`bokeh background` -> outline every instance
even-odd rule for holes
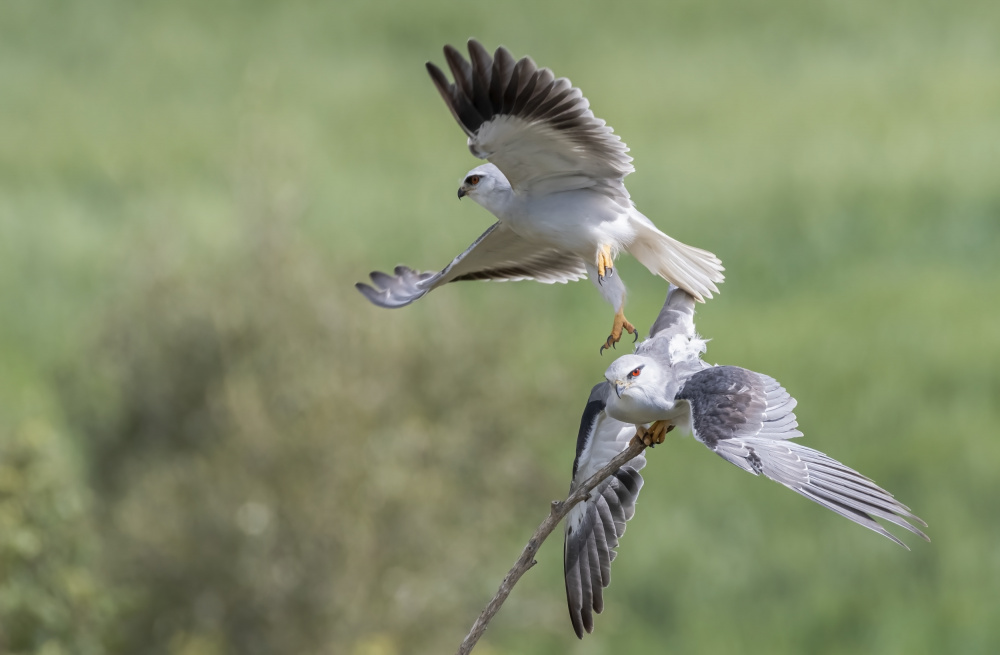
[[[698,330],[710,339],[708,361],[751,367],[777,377],[797,398],[805,442],[867,473],[928,521],[933,542],[906,551],[772,483],[743,474],[688,438],[651,451],[638,511],[625,536],[595,634],[577,642],[564,609],[560,535],[547,542],[476,650],[484,655],[625,652],[721,653],[994,653],[1000,651],[1000,437],[1000,3],[991,0],[936,2],[465,2],[150,2],[8,0],[0,4],[0,651],[5,653],[304,654],[391,655],[454,650],[552,501],[565,495],[582,404],[610,360],[597,354],[612,314],[589,283],[553,287],[528,283],[452,285],[401,311],[376,310],[351,288],[373,268],[442,266],[490,224],[484,209],[455,199],[456,184],[476,162],[422,67],[472,35],[569,76],[631,147],[638,171],[627,180],[638,206],[672,236],[717,252],[728,268],[721,296],[698,309]],[[630,318],[646,332],[667,288],[626,258],[619,269],[630,286]]]

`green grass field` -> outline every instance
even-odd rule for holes
[[[774,376],[797,398],[802,440],[874,478],[929,523],[930,545],[911,537],[906,551],[776,485],[744,474],[686,438],[651,451],[636,517],[628,526],[594,634],[577,642],[564,607],[560,533],[548,541],[475,652],[485,655],[626,652],[713,653],[996,653],[1000,648],[996,609],[1000,576],[1000,75],[1000,4],[993,2],[540,3],[256,2],[11,2],[0,4],[0,653],[306,654],[388,655],[453,651],[554,499],[565,495],[585,395],[611,360],[596,354],[612,314],[591,285],[463,284],[443,288],[403,311],[375,309],[351,288],[375,268],[440,268],[490,224],[485,210],[454,198],[458,182],[476,162],[422,67],[471,35],[568,76],[629,145],[638,171],[627,180],[637,207],[674,237],[718,253],[728,269],[721,295],[698,309],[698,331],[710,339],[707,361],[745,366]],[[630,288],[629,317],[645,334],[662,303],[667,285],[627,258],[619,269]]]

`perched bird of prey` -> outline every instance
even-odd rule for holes
[[[902,542],[875,520],[883,519],[930,541],[911,521],[926,527],[926,523],[868,478],[820,452],[789,440],[801,436],[793,410],[797,402],[772,377],[734,366],[711,366],[700,359],[706,342],[695,334],[693,297],[673,286],[647,340],[638,345],[635,354],[620,357],[606,370],[606,380],[593,388],[581,421],[571,490],[585,481],[627,446],[634,435],[650,446],[663,442],[665,434],[675,426],[692,433],[694,437],[726,460],[751,474],[765,476],[906,548]],[[627,520],[631,519],[642,481],[639,471],[646,461],[639,455],[612,475],[567,515],[564,546],[564,569],[570,617],[577,635],[593,631],[593,613],[603,610],[602,589],[609,584],[610,565]]]
[[[683,289],[700,302],[711,297],[724,277],[722,264],[714,254],[671,239],[636,209],[622,180],[634,170],[627,147],[605,122],[595,117],[581,91],[525,56],[516,62],[508,50],[500,46],[492,57],[474,38],[468,44],[471,64],[454,48],[446,46],[443,51],[455,83],[430,61],[426,65],[434,84],[468,138],[468,147],[474,156],[490,161],[469,171],[458,190],[458,198],[468,197],[492,213],[498,220],[467,249],[440,272],[420,272],[398,265],[394,275],[378,272],[371,273],[372,286],[360,283],[356,287],[375,305],[392,308],[406,306],[442,284],[462,280],[535,280],[545,283],[563,283],[589,276],[616,312],[612,330],[600,351],[617,343],[623,331],[638,335],[624,315],[625,287],[612,265],[620,251],[629,252],[651,271]]]

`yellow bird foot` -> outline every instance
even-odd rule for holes
[[[605,245],[598,251],[597,258],[598,283],[603,284],[604,277],[609,277],[613,275],[613,260],[611,254],[611,246]]]
[[[615,347],[615,344],[620,341],[623,331],[634,336],[633,344],[638,338],[638,330],[626,319],[622,310],[619,310],[615,315],[612,330],[604,345],[602,345],[599,352],[603,355],[603,350]]]
[[[647,428],[637,427],[635,438],[650,448],[655,447],[656,444],[660,444],[664,442],[666,433],[674,429],[675,425],[663,420],[656,421]]]

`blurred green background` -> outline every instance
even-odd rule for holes
[[[485,210],[454,199],[458,181],[476,162],[422,66],[472,35],[569,76],[631,147],[639,171],[627,179],[637,206],[673,236],[718,253],[729,279],[697,317],[712,362],[742,365],[774,375],[798,398],[803,440],[873,477],[930,524],[931,545],[908,536],[911,553],[771,483],[743,474],[688,438],[651,451],[637,514],[624,538],[595,634],[577,642],[565,611],[558,532],[544,547],[476,650],[484,654],[643,652],[704,653],[994,653],[1000,651],[997,592],[1000,587],[1000,372],[1000,2],[505,2],[57,2],[8,0],[0,4],[0,651],[7,653],[312,654],[387,655],[453,651],[546,511],[567,489],[578,420],[588,391],[610,361],[596,355],[612,314],[591,285],[454,284],[399,312],[375,309],[351,288],[371,270],[406,263],[425,270],[442,266],[490,224]],[[631,320],[645,333],[664,299],[666,284],[624,259]]]

